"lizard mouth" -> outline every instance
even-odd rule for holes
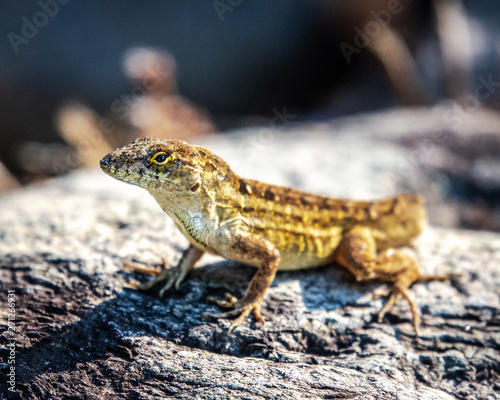
[[[108,161],[107,157],[104,157],[100,162],[100,167],[104,172],[109,173],[113,168],[113,167],[109,161]]]
[[[108,156],[105,156],[100,162],[100,167],[106,174],[118,179],[119,179],[123,176],[132,175],[126,173],[121,169],[116,167],[112,161],[110,160]]]
[[[128,170],[124,170],[123,168],[117,167],[116,163],[111,159],[110,155],[106,155],[100,162],[100,168],[107,174],[116,178],[119,175],[130,175]]]
[[[100,162],[100,167],[103,172],[115,179],[134,185],[142,187],[147,188],[148,183],[153,180],[149,177],[135,171],[134,168],[126,168],[117,167],[114,161],[108,155],[103,158]]]

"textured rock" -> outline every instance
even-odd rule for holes
[[[187,242],[146,191],[114,181],[97,170],[80,172],[0,198],[0,273],[2,292],[16,290],[17,380],[18,397],[25,399],[67,398],[76,399],[112,398],[289,399],[498,399],[500,366],[500,234],[429,228],[413,247],[426,273],[462,272],[464,276],[450,283],[436,282],[415,285],[410,291],[422,313],[421,338],[414,338],[408,304],[400,302],[381,324],[374,319],[384,300],[373,300],[371,292],[380,285],[376,282],[356,283],[348,273],[336,265],[304,271],[279,273],[267,295],[262,311],[267,323],[262,329],[251,318],[230,336],[226,334],[230,321],[202,320],[201,314],[220,310],[205,301],[207,296],[222,296],[226,290],[241,296],[253,273],[254,269],[212,256],[202,258],[202,264],[180,288],[162,299],[126,288],[127,283],[148,278],[122,269],[122,263],[132,260],[159,265],[163,256],[174,265]],[[360,136],[332,135],[327,125],[313,133],[296,130],[287,134],[265,128],[212,139],[204,144],[229,160],[242,175],[332,195],[372,198],[392,194],[401,188],[388,177],[399,159],[408,155],[400,144]],[[3,331],[1,375],[7,374],[7,334]],[[411,189],[425,180],[425,173],[417,170],[405,183]],[[6,308],[1,310],[2,328],[6,328]]]

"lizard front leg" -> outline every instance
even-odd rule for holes
[[[413,315],[413,326],[418,337],[419,313],[415,304],[409,294],[407,289],[415,282],[433,280],[446,280],[454,275],[444,275],[428,276],[420,274],[417,262],[412,256],[403,250],[388,248],[377,254],[375,241],[369,227],[356,226],[345,234],[336,251],[336,261],[347,269],[359,280],[377,279],[394,283],[389,292],[390,296],[388,301],[377,316],[379,322],[398,300],[402,296],[408,301]]]
[[[251,281],[243,297],[239,300],[231,299],[226,301],[220,300],[208,299],[225,308],[232,308],[232,310],[225,313],[206,315],[212,318],[228,318],[237,316],[228,330],[228,334],[237,327],[252,313],[257,320],[262,324],[265,322],[260,312],[261,304],[267,290],[270,286],[276,274],[280,260],[280,255],[277,249],[269,242],[261,237],[245,232],[238,231],[234,232],[228,228],[219,228],[212,238],[212,246],[217,249],[218,254],[226,258],[245,263],[258,266],[258,269]]]
[[[160,297],[175,284],[175,288],[178,289],[180,284],[189,272],[194,268],[195,264],[200,258],[204,252],[191,244],[184,252],[177,266],[173,268],[166,269],[159,275],[157,277],[142,285],[138,286],[138,289],[144,291],[148,290],[158,283],[166,281],[159,293]]]

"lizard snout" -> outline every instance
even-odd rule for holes
[[[112,164],[110,155],[106,155],[100,162],[100,166],[102,170],[107,171],[111,168]]]

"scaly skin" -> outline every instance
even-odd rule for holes
[[[160,295],[175,285],[176,289],[204,252],[217,254],[229,259],[252,265],[258,268],[242,299],[238,300],[229,295],[226,301],[215,301],[219,306],[233,309],[225,313],[212,315],[216,318],[237,317],[228,331],[234,330],[251,312],[259,322],[264,323],[260,310],[262,300],[277,271],[312,267],[337,262],[347,268],[358,280],[377,279],[393,283],[389,300],[378,315],[379,322],[401,295],[409,302],[413,313],[413,323],[417,336],[419,319],[417,310],[406,289],[415,282],[436,279],[446,279],[450,276],[422,276],[415,259],[403,250],[392,248],[406,244],[419,234],[426,224],[426,214],[422,198],[417,195],[401,195],[378,201],[354,201],[329,198],[310,194],[294,189],[276,186],[241,178],[233,172],[224,160],[207,150],[181,141],[142,138],[109,154],[102,159],[100,165],[104,172],[119,180],[145,188],[171,218],[191,243],[176,268],[166,270],[155,279],[139,288],[147,290],[159,282],[166,281]]]

